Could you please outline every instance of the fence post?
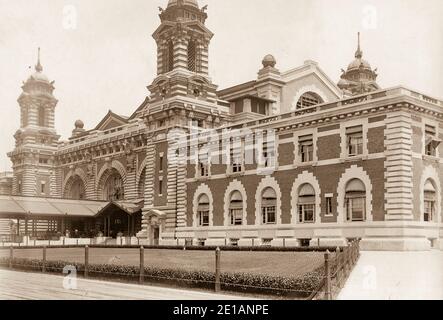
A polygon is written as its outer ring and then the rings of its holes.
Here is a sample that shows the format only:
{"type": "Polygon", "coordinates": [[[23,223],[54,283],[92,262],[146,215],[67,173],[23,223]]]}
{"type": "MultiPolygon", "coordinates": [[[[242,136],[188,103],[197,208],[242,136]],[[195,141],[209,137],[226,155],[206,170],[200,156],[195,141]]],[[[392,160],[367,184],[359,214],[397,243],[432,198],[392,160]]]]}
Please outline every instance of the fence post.
{"type": "Polygon", "coordinates": [[[215,253],[216,257],[216,261],[215,280],[215,292],[219,292],[221,291],[220,274],[221,250],[218,246],[215,253]]]}
{"type": "Polygon", "coordinates": [[[46,271],[46,266],[47,254],[47,250],[46,246],[43,246],[43,257],[42,268],[42,272],[45,273],[46,271]]]}
{"type": "Polygon", "coordinates": [[[144,273],[145,269],[144,266],[144,248],[142,245],[140,248],[140,261],[139,278],[139,283],[142,284],[144,283],[144,273]]]}
{"type": "Polygon", "coordinates": [[[330,260],[330,256],[329,249],[325,254],[324,256],[325,260],[325,299],[328,300],[332,300],[331,289],[331,279],[330,260]]]}
{"type": "Polygon", "coordinates": [[[340,258],[341,254],[340,249],[338,246],[336,249],[336,253],[335,257],[336,261],[336,278],[337,285],[340,289],[341,287],[341,265],[340,258]]]}
{"type": "Polygon", "coordinates": [[[85,264],[84,277],[87,278],[88,278],[88,274],[89,258],[89,247],[87,244],[85,247],[85,264]]]}
{"type": "Polygon", "coordinates": [[[12,245],[10,246],[9,263],[9,268],[12,269],[13,265],[13,260],[14,254],[13,250],[14,250],[12,245]]]}

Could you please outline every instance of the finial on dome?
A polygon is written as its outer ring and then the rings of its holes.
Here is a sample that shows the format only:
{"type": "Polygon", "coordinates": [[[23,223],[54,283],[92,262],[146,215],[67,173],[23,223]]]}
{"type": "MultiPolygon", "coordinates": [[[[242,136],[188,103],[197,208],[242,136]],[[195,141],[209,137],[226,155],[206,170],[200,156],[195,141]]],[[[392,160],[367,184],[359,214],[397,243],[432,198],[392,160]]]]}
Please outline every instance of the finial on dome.
{"type": "Polygon", "coordinates": [[[38,49],[38,59],[36,67],[35,65],[35,70],[38,72],[42,72],[43,70],[43,68],[40,61],[40,46],[38,49]]]}
{"type": "Polygon", "coordinates": [[[361,59],[363,57],[363,53],[361,49],[360,34],[360,32],[358,32],[358,46],[355,56],[357,59],[361,59]]]}

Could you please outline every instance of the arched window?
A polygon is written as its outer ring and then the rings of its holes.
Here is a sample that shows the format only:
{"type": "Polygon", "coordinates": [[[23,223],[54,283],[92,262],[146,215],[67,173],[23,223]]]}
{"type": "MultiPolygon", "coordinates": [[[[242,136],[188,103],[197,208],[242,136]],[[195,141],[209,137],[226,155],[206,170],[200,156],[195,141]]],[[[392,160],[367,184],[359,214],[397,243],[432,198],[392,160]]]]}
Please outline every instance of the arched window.
{"type": "Polygon", "coordinates": [[[234,226],[243,224],[243,217],[244,213],[243,202],[243,198],[240,192],[239,191],[235,191],[231,194],[230,201],[229,213],[230,225],[234,226]]]}
{"type": "Polygon", "coordinates": [[[362,181],[358,179],[354,179],[349,181],[346,187],[345,204],[346,207],[347,221],[365,221],[366,217],[366,189],[362,181]]]}
{"type": "Polygon", "coordinates": [[[426,222],[430,222],[434,221],[435,217],[436,199],[436,190],[431,180],[427,180],[424,187],[424,221],[426,222]]]}
{"type": "Polygon", "coordinates": [[[70,199],[77,200],[81,200],[85,199],[85,188],[83,182],[80,177],[76,176],[77,177],[73,178],[74,180],[67,195],[68,198],[70,199]]]}
{"type": "Polygon", "coordinates": [[[194,40],[191,40],[188,45],[188,68],[190,71],[197,72],[197,48],[196,44],[194,40]]]}
{"type": "Polygon", "coordinates": [[[300,187],[298,195],[298,205],[299,219],[299,223],[311,223],[315,222],[315,191],[313,187],[309,184],[305,184],[300,187]]]}
{"type": "Polygon", "coordinates": [[[42,106],[40,106],[38,110],[38,126],[44,127],[46,123],[46,121],[45,108],[42,106]]]}
{"type": "Polygon", "coordinates": [[[276,193],[274,189],[272,188],[267,188],[263,191],[262,195],[262,199],[261,203],[262,209],[262,218],[263,224],[275,224],[276,222],[276,218],[277,198],[276,193]]]}
{"type": "Polygon", "coordinates": [[[323,99],[317,94],[313,92],[307,92],[301,96],[297,103],[297,109],[301,109],[306,108],[317,105],[323,103],[324,103],[323,99]]]}
{"type": "Polygon", "coordinates": [[[205,194],[204,194],[199,197],[198,203],[197,216],[198,222],[198,226],[204,227],[209,226],[209,215],[210,211],[209,208],[210,204],[209,197],[205,194]]]}
{"type": "Polygon", "coordinates": [[[104,185],[104,192],[103,196],[104,200],[111,201],[115,201],[124,200],[124,195],[123,180],[121,176],[117,171],[113,169],[111,173],[106,180],[106,181],[104,185]]]}
{"type": "Polygon", "coordinates": [[[145,190],[145,183],[146,173],[146,169],[147,168],[143,169],[141,176],[140,174],[140,179],[138,185],[138,197],[139,199],[143,199],[144,198],[145,190]]]}

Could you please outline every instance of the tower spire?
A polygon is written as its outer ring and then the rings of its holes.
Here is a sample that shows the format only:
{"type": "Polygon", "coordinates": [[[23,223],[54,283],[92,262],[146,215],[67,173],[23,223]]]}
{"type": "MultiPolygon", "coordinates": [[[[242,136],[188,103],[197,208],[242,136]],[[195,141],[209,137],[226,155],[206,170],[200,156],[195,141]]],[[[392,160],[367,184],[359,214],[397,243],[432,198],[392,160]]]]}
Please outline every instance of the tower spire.
{"type": "Polygon", "coordinates": [[[40,46],[38,49],[38,59],[36,67],[35,65],[35,70],[38,72],[42,72],[43,70],[43,68],[40,61],[40,46]]]}
{"type": "Polygon", "coordinates": [[[363,57],[363,53],[361,49],[360,32],[358,32],[358,46],[357,50],[355,54],[355,56],[357,59],[361,59],[363,57]]]}

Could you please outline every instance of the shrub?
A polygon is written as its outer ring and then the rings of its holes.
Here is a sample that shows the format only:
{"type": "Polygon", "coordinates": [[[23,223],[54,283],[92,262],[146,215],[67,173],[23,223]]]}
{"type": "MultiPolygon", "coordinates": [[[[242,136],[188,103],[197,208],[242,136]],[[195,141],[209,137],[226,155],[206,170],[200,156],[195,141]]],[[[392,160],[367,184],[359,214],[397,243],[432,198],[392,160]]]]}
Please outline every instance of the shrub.
{"type": "MultiPolygon", "coordinates": [[[[221,286],[223,290],[247,293],[269,294],[282,296],[299,297],[307,297],[319,288],[323,279],[324,273],[323,266],[314,271],[298,277],[271,276],[263,274],[237,273],[221,273],[221,286]]],[[[215,281],[215,273],[206,271],[190,271],[175,269],[166,269],[150,267],[146,267],[144,271],[145,281],[148,283],[157,283],[194,288],[213,289],[215,281]]],[[[139,278],[139,268],[134,266],[99,264],[101,265],[97,265],[92,264],[88,266],[88,275],[95,278],[129,281],[137,281],[139,278]]],[[[85,268],[84,264],[59,261],[47,261],[45,267],[47,273],[62,273],[65,266],[74,266],[80,276],[84,272],[85,268]]],[[[43,260],[37,260],[14,258],[12,262],[14,269],[26,271],[42,271],[43,265],[43,260]]],[[[6,267],[9,266],[9,258],[0,258],[0,266],[6,267]]]]}

